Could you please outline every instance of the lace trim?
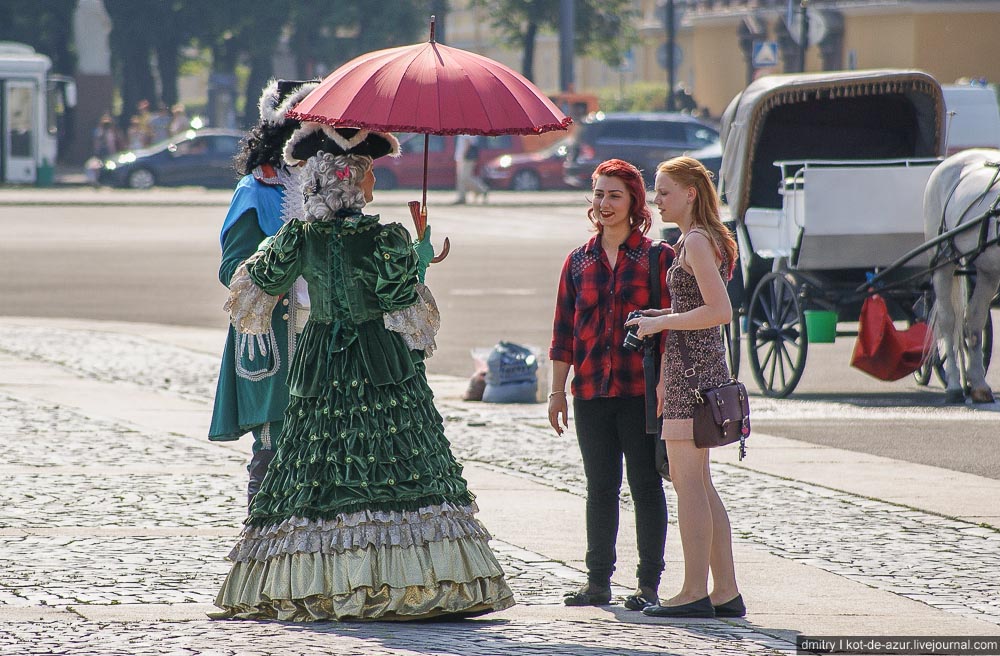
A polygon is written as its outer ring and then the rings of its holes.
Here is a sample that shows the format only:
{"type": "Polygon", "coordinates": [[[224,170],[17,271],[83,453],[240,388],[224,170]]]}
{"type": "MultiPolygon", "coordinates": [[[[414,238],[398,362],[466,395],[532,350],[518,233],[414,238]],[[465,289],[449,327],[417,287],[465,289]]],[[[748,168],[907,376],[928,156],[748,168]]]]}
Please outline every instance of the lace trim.
{"type": "Polygon", "coordinates": [[[302,188],[302,178],[298,169],[293,171],[289,171],[286,178],[280,181],[284,189],[282,202],[281,219],[284,224],[294,219],[305,219],[304,199],[302,188]]]}
{"type": "Polygon", "coordinates": [[[429,289],[421,283],[416,283],[416,290],[419,300],[414,305],[383,315],[384,324],[387,329],[401,334],[407,346],[412,350],[425,350],[425,357],[430,357],[436,348],[435,336],[440,327],[440,315],[436,302],[429,289]]]}
{"type": "Polygon", "coordinates": [[[238,332],[254,335],[260,335],[267,334],[271,328],[271,314],[278,301],[279,297],[270,295],[255,284],[249,275],[247,264],[253,262],[259,255],[255,254],[239,266],[234,273],[229,286],[230,292],[229,297],[223,307],[225,311],[229,312],[232,324],[238,332]]]}
{"type": "Polygon", "coordinates": [[[477,505],[457,506],[446,503],[405,512],[363,511],[339,514],[331,520],[312,520],[294,516],[278,524],[262,527],[248,527],[228,556],[233,562],[262,561],[282,554],[305,553],[339,553],[360,548],[394,546],[406,547],[444,540],[454,540],[467,537],[490,540],[490,532],[473,516],[478,510],[477,505]]]}

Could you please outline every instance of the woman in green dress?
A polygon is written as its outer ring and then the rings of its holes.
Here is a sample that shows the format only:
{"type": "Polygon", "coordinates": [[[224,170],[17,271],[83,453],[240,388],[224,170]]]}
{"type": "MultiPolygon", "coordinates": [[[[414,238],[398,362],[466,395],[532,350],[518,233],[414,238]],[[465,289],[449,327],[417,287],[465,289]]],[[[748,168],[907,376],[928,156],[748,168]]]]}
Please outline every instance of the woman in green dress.
{"type": "Polygon", "coordinates": [[[307,281],[312,308],[289,374],[290,401],[275,457],[251,506],[244,531],[230,555],[233,565],[216,600],[220,617],[306,621],[329,619],[419,619],[443,615],[474,615],[506,608],[515,603],[501,568],[488,545],[489,534],[473,514],[478,510],[448,443],[426,379],[423,358],[432,351],[439,318],[432,296],[420,282],[429,260],[425,243],[415,248],[405,227],[361,212],[373,190],[372,159],[398,152],[398,142],[389,134],[305,123],[286,144],[285,157],[291,163],[304,162],[301,193],[288,193],[290,215],[302,218],[290,221],[235,273],[227,306],[238,330],[254,334],[266,331],[272,306],[300,275],[307,281]]]}

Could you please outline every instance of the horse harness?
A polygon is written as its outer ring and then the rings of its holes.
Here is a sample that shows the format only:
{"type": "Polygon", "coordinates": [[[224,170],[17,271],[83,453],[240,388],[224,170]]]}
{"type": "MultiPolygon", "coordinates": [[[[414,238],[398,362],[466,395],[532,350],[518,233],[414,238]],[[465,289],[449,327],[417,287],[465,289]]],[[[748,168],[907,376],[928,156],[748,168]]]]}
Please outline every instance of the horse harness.
{"type": "MultiPolygon", "coordinates": [[[[932,259],[931,271],[944,266],[940,259],[945,255],[949,255],[948,261],[958,263],[966,270],[962,273],[971,273],[968,269],[982,253],[992,246],[1000,244],[1000,220],[996,221],[996,236],[991,240],[989,236],[989,228],[994,222],[990,221],[1000,216],[1000,193],[996,196],[987,211],[978,217],[964,224],[960,223],[950,230],[946,228],[947,207],[954,196],[954,188],[943,209],[938,234],[942,242],[932,259]],[[968,253],[961,253],[955,242],[955,236],[974,227],[978,221],[979,236],[976,248],[968,253]],[[942,239],[946,232],[950,233],[950,238],[942,239]]],[[[990,192],[1000,179],[1000,162],[984,162],[982,166],[996,169],[989,183],[981,194],[975,198],[960,216],[961,217],[984,198],[990,192]]]]}

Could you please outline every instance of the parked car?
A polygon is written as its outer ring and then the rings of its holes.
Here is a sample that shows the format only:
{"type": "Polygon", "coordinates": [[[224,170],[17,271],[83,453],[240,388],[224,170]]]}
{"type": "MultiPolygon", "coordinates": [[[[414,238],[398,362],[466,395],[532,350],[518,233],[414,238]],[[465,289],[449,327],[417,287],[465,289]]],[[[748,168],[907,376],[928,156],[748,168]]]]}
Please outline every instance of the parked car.
{"type": "Polygon", "coordinates": [[[717,186],[722,159],[722,149],[721,142],[716,142],[702,148],[684,153],[686,155],[698,160],[704,165],[707,170],[713,174],[713,180],[717,186]]]}
{"type": "MultiPolygon", "coordinates": [[[[424,145],[424,134],[402,133],[396,135],[399,140],[401,154],[399,158],[387,157],[376,160],[374,171],[379,189],[422,188],[424,145]]],[[[454,157],[455,136],[430,135],[428,139],[427,178],[428,188],[444,189],[455,188],[456,174],[454,157]]],[[[524,152],[533,137],[523,137],[519,135],[501,135],[483,138],[477,171],[481,173],[484,164],[498,155],[524,152]]]]}
{"type": "Polygon", "coordinates": [[[613,158],[620,158],[633,164],[643,171],[647,184],[652,184],[656,166],[663,161],[719,142],[719,133],[715,127],[700,119],[686,114],[661,112],[639,113],[607,113],[599,112],[589,116],[578,125],[564,163],[565,181],[573,187],[590,188],[592,171],[600,162],[613,158]]]}
{"type": "Polygon", "coordinates": [[[565,138],[539,151],[503,155],[493,158],[484,165],[482,177],[492,189],[506,189],[518,191],[532,191],[544,189],[559,189],[567,186],[563,178],[563,165],[570,142],[569,138],[565,138]]]}
{"type": "Polygon", "coordinates": [[[202,129],[197,131],[191,130],[144,149],[122,152],[105,161],[98,174],[98,182],[102,184],[137,189],[146,189],[156,185],[166,186],[195,185],[218,187],[232,187],[239,178],[233,167],[233,161],[244,133],[238,130],[220,129],[202,129]]]}

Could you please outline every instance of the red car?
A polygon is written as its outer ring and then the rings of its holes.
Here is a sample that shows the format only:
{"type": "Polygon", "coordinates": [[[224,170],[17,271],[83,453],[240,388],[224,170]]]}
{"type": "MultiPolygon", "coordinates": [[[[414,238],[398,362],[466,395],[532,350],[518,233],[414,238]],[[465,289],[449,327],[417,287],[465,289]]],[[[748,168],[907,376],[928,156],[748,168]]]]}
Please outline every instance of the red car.
{"type": "Polygon", "coordinates": [[[545,148],[534,152],[508,153],[490,160],[482,169],[482,177],[492,189],[506,189],[518,191],[532,191],[546,189],[561,189],[570,187],[564,182],[563,164],[566,158],[569,142],[569,138],[560,140],[545,148]]]}
{"type": "MultiPolygon", "coordinates": [[[[376,160],[374,171],[379,189],[422,188],[424,145],[424,134],[401,133],[396,135],[400,143],[401,156],[397,158],[386,157],[376,160]]],[[[456,182],[456,169],[454,157],[455,136],[430,135],[428,141],[427,182],[428,188],[441,189],[454,189],[456,182]]],[[[482,137],[477,171],[481,171],[484,163],[503,153],[521,153],[525,148],[525,138],[517,135],[482,137]]]]}

